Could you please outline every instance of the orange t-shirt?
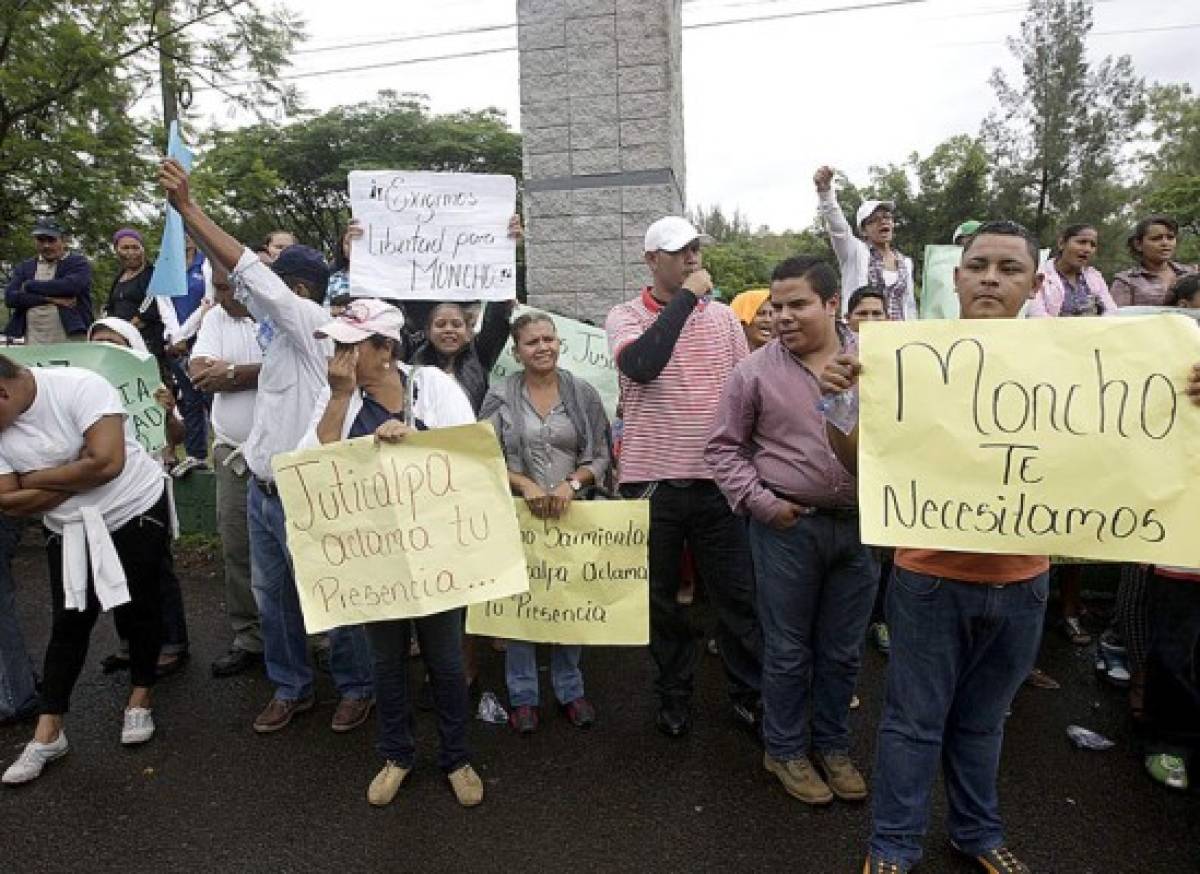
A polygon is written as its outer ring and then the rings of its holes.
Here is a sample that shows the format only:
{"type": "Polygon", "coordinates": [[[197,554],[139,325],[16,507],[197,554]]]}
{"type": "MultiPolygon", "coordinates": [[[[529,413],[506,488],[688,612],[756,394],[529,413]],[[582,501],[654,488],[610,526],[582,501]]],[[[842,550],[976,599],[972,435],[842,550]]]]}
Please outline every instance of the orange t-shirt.
{"type": "Polygon", "coordinates": [[[1049,558],[1044,556],[970,553],[927,549],[896,548],[894,563],[911,572],[965,582],[997,585],[1023,582],[1049,570],[1049,558]]]}

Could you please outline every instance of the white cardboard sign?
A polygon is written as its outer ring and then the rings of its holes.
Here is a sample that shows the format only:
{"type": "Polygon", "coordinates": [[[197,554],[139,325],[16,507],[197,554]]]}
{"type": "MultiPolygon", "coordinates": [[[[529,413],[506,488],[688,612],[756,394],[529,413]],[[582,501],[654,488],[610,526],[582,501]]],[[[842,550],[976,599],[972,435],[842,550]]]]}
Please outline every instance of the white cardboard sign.
{"type": "Polygon", "coordinates": [[[364,234],[351,245],[350,294],[356,295],[406,300],[491,301],[513,299],[516,295],[515,241],[507,235],[508,222],[515,211],[516,183],[512,176],[398,171],[353,171],[348,175],[352,215],[362,223],[364,234]]]}

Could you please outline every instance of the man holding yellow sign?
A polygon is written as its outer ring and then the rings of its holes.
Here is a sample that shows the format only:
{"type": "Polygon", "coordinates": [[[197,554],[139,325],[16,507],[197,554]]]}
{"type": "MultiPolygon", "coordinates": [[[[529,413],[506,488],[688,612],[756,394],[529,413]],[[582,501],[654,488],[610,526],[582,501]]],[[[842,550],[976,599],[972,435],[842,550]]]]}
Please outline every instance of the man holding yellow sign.
{"type": "MultiPolygon", "coordinates": [[[[845,466],[859,475],[864,540],[896,546],[896,573],[886,603],[892,646],[876,766],[872,838],[864,872],[904,874],[919,860],[928,823],[930,792],[940,764],[944,772],[949,806],[947,828],[953,845],[987,870],[1022,873],[1030,870],[1006,847],[996,788],[1005,715],[1038,650],[1048,590],[1048,551],[1117,558],[1179,555],[1186,546],[1169,524],[1187,486],[1165,490],[1163,475],[1147,487],[1158,506],[1127,507],[1133,496],[1107,506],[1078,499],[1094,483],[1097,440],[1153,441],[1139,451],[1160,465],[1166,437],[1189,440],[1191,453],[1200,419],[1175,408],[1177,372],[1162,373],[1163,342],[1112,344],[1091,336],[1082,357],[1093,372],[1091,392],[1070,372],[1075,363],[1051,344],[1068,330],[1094,329],[1098,324],[1055,325],[1058,337],[1042,337],[1051,325],[1003,323],[968,332],[947,322],[910,326],[872,325],[864,333],[864,365],[851,355],[840,356],[823,374],[830,440],[845,466]],[[997,336],[1008,340],[1003,373],[994,374],[988,354],[997,336]],[[1149,354],[1128,357],[1122,369],[1113,348],[1143,346],[1149,354]],[[1129,362],[1155,365],[1133,386],[1129,362]],[[862,373],[862,437],[853,414],[862,373]],[[1020,379],[1029,363],[1041,368],[1027,388],[1020,379]],[[1071,385],[1054,386],[1050,372],[1071,385]],[[1035,356],[1053,357],[1053,369],[1035,356]],[[1016,330],[1029,340],[1017,347],[1016,330]]],[[[964,319],[1013,319],[1038,288],[1036,243],[1015,223],[985,223],[967,242],[954,278],[964,319]]],[[[1183,347],[1190,361],[1200,357],[1194,329],[1183,347]]],[[[1130,331],[1135,324],[1108,322],[1109,331],[1130,331]]],[[[1137,495],[1138,484],[1121,482],[1137,495]]],[[[1160,322],[1159,333],[1176,329],[1160,322]]]]}

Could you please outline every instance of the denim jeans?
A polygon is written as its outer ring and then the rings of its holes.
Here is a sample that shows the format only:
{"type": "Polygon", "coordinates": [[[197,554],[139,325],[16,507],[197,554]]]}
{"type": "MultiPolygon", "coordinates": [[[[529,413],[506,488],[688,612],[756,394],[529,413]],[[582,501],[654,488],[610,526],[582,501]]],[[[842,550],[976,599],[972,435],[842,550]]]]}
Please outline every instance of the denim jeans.
{"type": "Polygon", "coordinates": [[[1005,843],[999,809],[997,782],[1006,713],[1023,680],[1033,668],[1040,641],[1048,591],[1048,574],[1004,585],[961,582],[914,573],[897,567],[888,592],[887,617],[891,638],[884,710],[880,727],[874,779],[872,853],[879,858],[913,865],[921,858],[921,839],[928,827],[930,797],[940,763],[943,770],[948,804],[947,829],[951,840],[967,854],[978,855],[1005,843]]]}
{"type": "Polygon", "coordinates": [[[756,578],[758,613],[762,627],[764,652],[762,680],[763,734],[766,751],[775,760],[784,761],[803,757],[810,752],[809,712],[811,706],[811,747],[819,752],[848,752],[850,744],[849,707],[860,668],[864,638],[878,582],[876,564],[860,540],[857,515],[838,516],[819,514],[801,518],[790,528],[780,531],[757,521],[751,522],[750,539],[756,578]]]}
{"type": "MultiPolygon", "coordinates": [[[[528,706],[537,707],[539,703],[539,685],[535,643],[511,640],[507,644],[505,663],[506,667],[506,683],[511,707],[528,706]]],[[[582,652],[582,645],[551,645],[551,678],[555,696],[559,703],[566,704],[584,696],[583,676],[579,666],[582,652]]]]}
{"type": "MultiPolygon", "coordinates": [[[[266,674],[276,689],[276,698],[289,701],[305,698],[313,692],[314,671],[308,660],[307,639],[290,555],[287,549],[284,512],[279,496],[267,496],[256,484],[248,488],[247,508],[252,567],[252,585],[261,620],[266,674]]],[[[365,699],[372,696],[372,678],[369,648],[362,626],[346,626],[330,630],[331,657],[330,664],[335,686],[342,697],[365,699]]]]}
{"type": "Polygon", "coordinates": [[[22,524],[17,520],[0,514],[0,720],[8,719],[32,706],[36,702],[35,676],[18,619],[12,573],[12,560],[22,532],[22,524]]]}
{"type": "Polygon", "coordinates": [[[700,580],[715,607],[718,620],[716,638],[729,682],[730,698],[748,705],[758,699],[761,680],[762,636],[754,610],[754,583],[744,522],[734,515],[714,481],[697,479],[681,487],[666,482],[622,484],[621,491],[625,497],[640,497],[651,484],[649,545],[651,652],[658,669],[656,691],[664,704],[690,702],[698,653],[698,638],[689,621],[688,607],[677,602],[684,545],[691,546],[700,580]]]}
{"type": "Polygon", "coordinates": [[[369,623],[364,626],[374,661],[378,739],[377,747],[380,757],[410,769],[415,761],[415,745],[412,732],[412,711],[408,680],[408,666],[412,631],[415,625],[421,654],[429,676],[437,718],[440,745],[438,758],[439,766],[446,774],[456,770],[470,760],[466,739],[469,709],[469,699],[462,654],[463,609],[455,609],[412,620],[397,620],[369,623]]]}
{"type": "Polygon", "coordinates": [[[179,410],[184,421],[185,431],[185,451],[188,456],[203,460],[208,456],[208,423],[210,399],[193,385],[187,373],[186,367],[188,359],[184,357],[168,358],[170,371],[176,384],[179,410]]]}

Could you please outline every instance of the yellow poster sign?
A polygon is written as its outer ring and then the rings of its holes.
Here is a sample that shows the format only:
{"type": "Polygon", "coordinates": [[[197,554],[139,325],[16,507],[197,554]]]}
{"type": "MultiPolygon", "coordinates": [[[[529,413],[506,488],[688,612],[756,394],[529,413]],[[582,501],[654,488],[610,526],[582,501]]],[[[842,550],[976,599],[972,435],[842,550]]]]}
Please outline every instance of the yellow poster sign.
{"type": "Polygon", "coordinates": [[[399,444],[377,444],[372,436],[275,456],[272,463],[286,517],[286,531],[306,627],[310,633],[350,624],[427,615],[527,590],[528,582],[516,516],[512,506],[505,465],[491,426],[486,423],[414,433],[399,444]]]}
{"type": "Polygon", "coordinates": [[[1195,534],[1200,505],[1200,411],[1182,393],[1192,365],[1200,361],[1200,331],[1194,321],[1176,316],[1151,317],[874,323],[864,329],[861,354],[859,491],[863,540],[872,544],[1000,553],[1035,554],[1200,566],[1200,540],[1195,534]]]}
{"type": "Polygon", "coordinates": [[[516,503],[528,570],[529,592],[470,606],[466,630],[473,634],[544,643],[624,645],[643,645],[649,642],[649,586],[648,559],[649,505],[647,501],[598,501],[573,503],[562,518],[541,520],[532,516],[522,500],[516,503]]]}

